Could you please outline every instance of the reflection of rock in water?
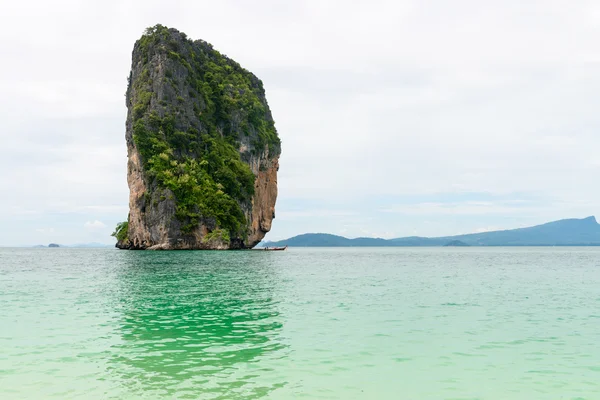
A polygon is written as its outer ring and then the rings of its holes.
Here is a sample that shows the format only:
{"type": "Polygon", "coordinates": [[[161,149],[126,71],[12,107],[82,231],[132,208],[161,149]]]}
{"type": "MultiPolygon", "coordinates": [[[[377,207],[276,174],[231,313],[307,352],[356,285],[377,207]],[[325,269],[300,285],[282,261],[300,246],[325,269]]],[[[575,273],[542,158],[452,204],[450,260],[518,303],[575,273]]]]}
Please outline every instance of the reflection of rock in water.
{"type": "Polygon", "coordinates": [[[261,257],[247,253],[137,253],[124,253],[125,264],[119,267],[122,287],[119,298],[122,303],[123,315],[119,333],[123,339],[121,345],[114,349],[114,368],[128,390],[139,396],[154,396],[202,398],[259,398],[285,383],[270,380],[268,385],[257,383],[256,377],[265,373],[260,363],[281,356],[286,347],[278,336],[282,319],[273,300],[274,271],[261,265],[261,257]],[[251,370],[246,367],[251,363],[259,363],[251,370]]]}

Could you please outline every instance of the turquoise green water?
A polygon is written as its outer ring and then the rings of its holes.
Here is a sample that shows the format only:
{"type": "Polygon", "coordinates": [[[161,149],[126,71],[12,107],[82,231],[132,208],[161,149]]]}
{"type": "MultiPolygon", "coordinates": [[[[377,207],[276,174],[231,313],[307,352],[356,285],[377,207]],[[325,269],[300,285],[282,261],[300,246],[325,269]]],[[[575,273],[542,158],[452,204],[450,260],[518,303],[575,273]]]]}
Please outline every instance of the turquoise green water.
{"type": "Polygon", "coordinates": [[[445,248],[347,249],[291,249],[285,252],[127,252],[110,250],[56,249],[0,249],[0,399],[286,399],[290,398],[345,399],[600,399],[600,248],[445,248]]]}

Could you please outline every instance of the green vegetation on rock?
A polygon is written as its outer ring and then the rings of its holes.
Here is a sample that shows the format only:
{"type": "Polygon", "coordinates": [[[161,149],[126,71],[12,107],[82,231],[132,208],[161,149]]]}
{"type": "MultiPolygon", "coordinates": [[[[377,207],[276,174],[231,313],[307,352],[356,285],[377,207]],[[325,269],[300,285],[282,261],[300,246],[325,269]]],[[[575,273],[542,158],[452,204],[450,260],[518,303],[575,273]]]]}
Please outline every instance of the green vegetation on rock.
{"type": "Polygon", "coordinates": [[[128,239],[128,221],[124,221],[117,224],[115,231],[110,235],[116,238],[119,242],[126,242],[128,239]]]}
{"type": "Polygon", "coordinates": [[[280,142],[264,97],[262,82],[234,61],[222,55],[205,42],[189,40],[183,33],[159,25],[146,30],[134,49],[134,63],[138,54],[138,63],[129,79],[128,96],[134,143],[141,157],[149,187],[156,187],[171,190],[175,199],[175,216],[181,222],[182,232],[191,232],[202,221],[213,220],[215,224],[214,234],[223,240],[233,237],[245,237],[246,221],[242,207],[250,205],[254,190],[254,175],[240,153],[240,147],[247,146],[253,156],[267,152],[272,155],[280,153],[280,142]]]}
{"type": "Polygon", "coordinates": [[[216,241],[220,242],[227,243],[231,240],[228,233],[221,229],[215,229],[215,230],[207,234],[203,239],[203,243],[208,243],[212,241],[216,241]]]}

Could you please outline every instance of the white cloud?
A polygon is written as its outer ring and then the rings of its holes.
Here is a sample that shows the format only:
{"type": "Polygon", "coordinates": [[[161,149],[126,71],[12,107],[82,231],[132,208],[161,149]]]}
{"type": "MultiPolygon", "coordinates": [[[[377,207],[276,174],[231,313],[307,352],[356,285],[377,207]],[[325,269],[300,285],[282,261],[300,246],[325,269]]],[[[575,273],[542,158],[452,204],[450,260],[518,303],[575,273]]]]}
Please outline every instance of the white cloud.
{"type": "Polygon", "coordinates": [[[437,215],[500,215],[523,214],[529,214],[534,210],[538,211],[542,208],[548,206],[541,206],[538,204],[526,206],[515,206],[514,203],[508,202],[476,201],[466,201],[464,202],[448,202],[444,203],[436,202],[427,202],[415,204],[404,204],[383,209],[383,212],[413,215],[426,215],[430,216],[437,215]]]}
{"type": "Polygon", "coordinates": [[[285,210],[276,214],[276,218],[279,220],[289,220],[311,218],[334,218],[342,216],[353,216],[357,214],[357,211],[334,210],[329,210],[319,209],[315,210],[307,209],[308,210],[296,211],[289,211],[285,210]]]}
{"type": "Polygon", "coordinates": [[[106,228],[106,225],[100,221],[96,220],[92,221],[87,221],[84,225],[85,228],[89,230],[95,230],[102,229],[106,228]]]}

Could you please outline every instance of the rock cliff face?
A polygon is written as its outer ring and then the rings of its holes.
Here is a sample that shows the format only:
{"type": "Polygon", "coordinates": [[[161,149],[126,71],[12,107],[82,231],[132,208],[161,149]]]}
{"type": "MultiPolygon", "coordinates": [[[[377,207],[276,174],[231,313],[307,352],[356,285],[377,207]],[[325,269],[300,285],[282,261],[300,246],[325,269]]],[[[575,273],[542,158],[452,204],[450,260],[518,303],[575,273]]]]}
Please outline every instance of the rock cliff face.
{"type": "Polygon", "coordinates": [[[227,249],[250,248],[256,245],[271,228],[277,194],[277,176],[280,144],[261,81],[234,61],[221,54],[205,41],[191,41],[183,33],[158,25],[149,29],[135,44],[132,56],[132,66],[126,97],[127,106],[126,137],[128,153],[128,183],[130,190],[128,222],[118,236],[117,247],[125,249],[227,249]]]}

